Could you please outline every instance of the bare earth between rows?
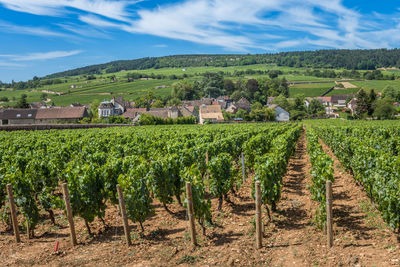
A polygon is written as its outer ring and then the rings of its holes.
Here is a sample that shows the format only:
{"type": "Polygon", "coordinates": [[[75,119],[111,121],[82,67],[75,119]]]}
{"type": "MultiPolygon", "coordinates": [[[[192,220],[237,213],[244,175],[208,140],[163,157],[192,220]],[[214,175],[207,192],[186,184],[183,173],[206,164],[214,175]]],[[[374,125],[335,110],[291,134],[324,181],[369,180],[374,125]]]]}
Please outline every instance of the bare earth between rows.
{"type": "Polygon", "coordinates": [[[323,145],[324,149],[334,158],[335,181],[333,186],[334,247],[329,250],[326,246],[326,235],[312,224],[313,215],[317,205],[311,198],[307,185],[311,183],[310,171],[311,167],[307,153],[305,136],[303,133],[297,144],[294,156],[290,159],[286,175],[283,179],[282,198],[278,205],[278,211],[272,215],[272,222],[268,222],[264,212],[265,230],[263,240],[263,248],[258,251],[255,247],[254,224],[251,222],[255,212],[254,200],[251,196],[251,179],[248,179],[236,195],[228,195],[234,204],[224,203],[222,212],[217,211],[218,199],[212,199],[213,220],[215,225],[207,229],[207,236],[202,236],[200,227],[196,224],[200,246],[194,248],[191,246],[185,209],[176,203],[169,205],[171,213],[165,211],[161,204],[155,200],[155,214],[144,223],[145,231],[141,236],[139,226],[131,223],[133,245],[129,247],[124,244],[122,221],[118,214],[117,208],[110,205],[106,212],[106,229],[98,219],[91,223],[95,237],[88,236],[83,220],[75,218],[79,245],[73,249],[70,244],[68,225],[62,211],[56,211],[57,226],[52,225],[45,214],[35,233],[37,237],[29,241],[23,234],[21,244],[15,244],[12,234],[4,224],[0,224],[0,266],[7,266],[159,266],[192,265],[203,266],[385,266],[399,265],[398,238],[384,223],[361,188],[355,184],[353,177],[344,170],[327,146],[323,145]],[[55,241],[59,241],[59,251],[54,253],[55,241]]]}

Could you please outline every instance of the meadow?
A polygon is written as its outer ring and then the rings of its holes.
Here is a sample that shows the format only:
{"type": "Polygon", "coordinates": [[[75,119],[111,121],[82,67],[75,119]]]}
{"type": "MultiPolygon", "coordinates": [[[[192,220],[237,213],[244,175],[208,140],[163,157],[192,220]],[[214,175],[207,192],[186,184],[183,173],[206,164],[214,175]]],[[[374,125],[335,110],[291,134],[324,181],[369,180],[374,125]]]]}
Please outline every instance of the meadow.
{"type": "MultiPolygon", "coordinates": [[[[88,80],[87,75],[73,76],[60,78],[62,83],[43,86],[35,89],[13,90],[0,90],[0,98],[7,97],[10,102],[0,102],[0,106],[8,105],[13,106],[20,96],[25,93],[28,97],[28,102],[37,102],[41,101],[41,96],[45,92],[48,98],[57,105],[66,106],[72,103],[90,104],[95,99],[102,101],[108,99],[114,96],[121,96],[130,101],[134,100],[146,94],[150,91],[156,96],[165,97],[169,95],[172,89],[172,85],[186,76],[186,80],[193,81],[201,79],[201,74],[208,72],[223,72],[225,78],[236,80],[245,80],[251,78],[259,79],[269,76],[265,74],[245,74],[238,76],[234,72],[250,70],[279,70],[285,73],[278,78],[285,77],[289,83],[308,82],[319,82],[334,81],[336,78],[323,78],[303,75],[307,68],[284,67],[274,65],[256,64],[252,65],[223,67],[199,67],[169,68],[123,71],[114,73],[95,75],[96,79],[88,80]],[[136,79],[129,82],[126,75],[136,73],[147,75],[162,75],[166,77],[162,79],[136,79]]],[[[361,87],[368,91],[372,89],[379,92],[388,85],[398,88],[400,87],[400,80],[373,80],[371,81],[359,81],[355,82],[351,81],[357,88],[335,90],[329,93],[328,96],[335,94],[355,94],[361,87]]],[[[291,84],[289,89],[290,97],[298,95],[303,95],[307,97],[313,97],[320,96],[335,84],[333,83],[311,83],[309,84],[291,84]]],[[[400,71],[396,69],[381,70],[384,75],[389,75],[394,73],[396,77],[400,77],[400,71]]],[[[336,69],[337,73],[343,69],[336,69]]]]}

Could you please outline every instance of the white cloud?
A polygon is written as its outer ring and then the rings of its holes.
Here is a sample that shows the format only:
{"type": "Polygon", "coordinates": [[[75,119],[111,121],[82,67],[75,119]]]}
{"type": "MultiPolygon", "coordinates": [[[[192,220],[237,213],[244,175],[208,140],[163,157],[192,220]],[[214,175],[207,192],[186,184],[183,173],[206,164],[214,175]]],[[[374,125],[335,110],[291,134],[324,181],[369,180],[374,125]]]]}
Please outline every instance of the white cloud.
{"type": "MultiPolygon", "coordinates": [[[[16,55],[6,54],[0,55],[0,58],[5,58],[11,61],[29,61],[46,60],[59,58],[73,56],[83,52],[79,50],[74,50],[72,51],[53,51],[47,52],[31,53],[24,55],[16,55]]],[[[15,64],[13,63],[7,63],[10,64],[15,64]]]]}
{"type": "Polygon", "coordinates": [[[14,67],[12,68],[16,67],[20,68],[22,67],[26,67],[26,65],[22,64],[15,63],[9,62],[0,61],[0,67],[14,67]]]}
{"type": "MultiPolygon", "coordinates": [[[[397,9],[394,14],[362,14],[355,10],[345,6],[341,0],[188,0],[166,4],[161,3],[154,9],[142,9],[137,12],[129,8],[142,0],[33,0],[0,0],[5,7],[17,11],[39,15],[54,16],[66,16],[71,13],[78,14],[76,18],[88,25],[88,29],[73,22],[56,24],[64,30],[84,36],[108,38],[110,30],[120,30],[135,34],[145,34],[209,45],[218,46],[230,50],[243,52],[253,49],[264,49],[268,47],[274,49],[281,49],[297,47],[305,48],[311,46],[315,48],[370,48],[398,46],[400,29],[396,26],[400,23],[397,9]]],[[[46,36],[58,36],[63,34],[40,28],[35,28],[29,33],[31,27],[15,26],[9,31],[46,36]]],[[[0,24],[0,31],[7,31],[5,27],[0,24]]]]}
{"type": "Polygon", "coordinates": [[[4,32],[16,34],[22,34],[38,36],[53,37],[70,37],[69,35],[44,28],[39,27],[23,26],[16,25],[6,22],[0,20],[0,32],[4,32]]]}
{"type": "Polygon", "coordinates": [[[160,48],[165,48],[169,46],[165,44],[155,44],[157,45],[153,45],[153,47],[160,48]]]}
{"type": "Polygon", "coordinates": [[[138,1],[132,1],[98,0],[27,0],[0,0],[0,4],[3,4],[5,7],[15,11],[23,12],[37,15],[56,16],[60,16],[68,12],[67,8],[79,10],[118,20],[125,20],[129,14],[125,10],[128,5],[140,2],[138,1]]]}

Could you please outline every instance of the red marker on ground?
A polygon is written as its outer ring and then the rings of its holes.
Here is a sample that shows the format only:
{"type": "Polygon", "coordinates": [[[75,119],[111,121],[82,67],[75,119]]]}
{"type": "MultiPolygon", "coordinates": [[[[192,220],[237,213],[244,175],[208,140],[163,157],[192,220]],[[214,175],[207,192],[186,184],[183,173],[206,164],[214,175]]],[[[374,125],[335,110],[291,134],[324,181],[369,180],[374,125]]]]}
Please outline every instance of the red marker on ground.
{"type": "Polygon", "coordinates": [[[56,241],[54,249],[54,252],[57,252],[58,250],[59,243],[60,242],[56,241]]]}

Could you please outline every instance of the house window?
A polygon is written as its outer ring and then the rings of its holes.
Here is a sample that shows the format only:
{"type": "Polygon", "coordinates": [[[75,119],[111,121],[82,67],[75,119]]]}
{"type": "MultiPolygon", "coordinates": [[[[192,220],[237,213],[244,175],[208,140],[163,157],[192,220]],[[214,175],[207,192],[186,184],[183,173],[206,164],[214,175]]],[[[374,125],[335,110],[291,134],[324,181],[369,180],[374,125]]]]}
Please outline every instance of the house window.
{"type": "Polygon", "coordinates": [[[32,114],[28,114],[28,117],[32,117],[32,114]]]}
{"type": "Polygon", "coordinates": [[[19,118],[21,117],[21,114],[17,114],[16,117],[19,118]]]}

